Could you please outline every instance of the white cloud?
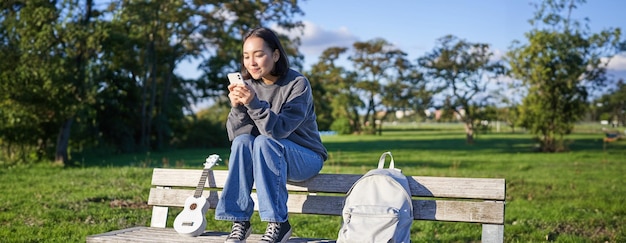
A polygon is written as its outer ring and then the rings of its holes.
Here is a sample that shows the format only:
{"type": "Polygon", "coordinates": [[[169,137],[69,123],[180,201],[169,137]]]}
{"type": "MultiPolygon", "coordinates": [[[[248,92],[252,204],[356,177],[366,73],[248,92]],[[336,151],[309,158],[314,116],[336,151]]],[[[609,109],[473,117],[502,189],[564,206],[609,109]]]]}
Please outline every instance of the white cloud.
{"type": "Polygon", "coordinates": [[[626,53],[621,53],[614,56],[613,57],[610,61],[607,67],[608,70],[617,71],[626,71],[626,53]]]}
{"type": "Polygon", "coordinates": [[[493,54],[494,55],[490,57],[491,62],[492,61],[499,61],[504,60],[507,51],[505,50],[503,50],[496,48],[490,50],[493,54]]]}
{"type": "Polygon", "coordinates": [[[303,21],[304,25],[302,32],[298,31],[293,31],[289,33],[282,30],[276,30],[291,36],[299,36],[301,40],[300,50],[304,55],[307,63],[311,63],[316,61],[322,53],[325,50],[330,47],[351,47],[353,43],[360,39],[345,27],[341,27],[335,30],[329,30],[308,21],[303,21]]]}
{"type": "Polygon", "coordinates": [[[336,30],[327,30],[311,22],[305,21],[304,36],[302,36],[302,41],[303,47],[305,46],[309,48],[323,48],[325,49],[332,46],[340,46],[344,47],[346,46],[350,46],[356,41],[360,39],[353,34],[345,27],[341,27],[336,30]]]}

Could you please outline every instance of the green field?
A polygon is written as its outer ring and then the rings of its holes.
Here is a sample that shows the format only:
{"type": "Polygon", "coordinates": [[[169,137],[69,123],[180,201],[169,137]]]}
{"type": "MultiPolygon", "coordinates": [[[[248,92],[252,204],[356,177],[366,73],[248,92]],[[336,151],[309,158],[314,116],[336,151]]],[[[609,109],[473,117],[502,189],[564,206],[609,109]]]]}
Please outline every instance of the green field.
{"type": "MultiPolygon", "coordinates": [[[[375,167],[381,152],[392,151],[397,166],[408,175],[505,178],[507,186],[505,242],[626,242],[626,191],[624,182],[626,169],[626,139],[604,145],[603,134],[595,127],[579,126],[576,133],[567,137],[570,148],[569,152],[551,154],[534,152],[535,144],[530,135],[521,133],[497,133],[479,134],[474,145],[466,145],[462,128],[457,125],[430,125],[394,126],[388,125],[381,136],[324,136],[323,140],[331,155],[322,172],[330,173],[363,173],[375,167]]],[[[87,235],[139,225],[149,225],[151,210],[146,204],[149,191],[151,169],[155,167],[180,167],[201,169],[206,155],[218,152],[226,162],[228,155],[228,148],[200,150],[181,150],[159,153],[115,155],[93,153],[86,155],[75,154],[72,158],[82,162],[80,167],[64,168],[48,164],[23,165],[0,168],[0,242],[84,242],[87,235]]],[[[479,242],[481,225],[462,223],[438,223],[427,221],[415,221],[412,230],[412,241],[417,242],[479,242]]],[[[291,215],[295,236],[335,238],[341,222],[340,217],[291,215]]],[[[230,224],[213,220],[211,211],[207,216],[209,230],[229,231],[230,224]]],[[[253,223],[255,233],[262,233],[265,227],[256,217],[253,223]]],[[[179,211],[170,209],[169,228],[179,211]]],[[[222,163],[214,169],[226,169],[226,164],[222,163]]]]}

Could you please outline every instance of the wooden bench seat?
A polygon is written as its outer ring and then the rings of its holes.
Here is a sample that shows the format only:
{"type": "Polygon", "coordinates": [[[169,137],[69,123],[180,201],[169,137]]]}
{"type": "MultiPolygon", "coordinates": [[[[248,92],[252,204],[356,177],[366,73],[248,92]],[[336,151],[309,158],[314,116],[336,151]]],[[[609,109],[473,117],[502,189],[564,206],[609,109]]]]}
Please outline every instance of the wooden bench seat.
{"type": "MultiPolygon", "coordinates": [[[[425,220],[476,223],[482,224],[482,242],[504,242],[505,179],[412,176],[408,176],[413,200],[415,220],[425,220]]],[[[197,237],[182,237],[172,228],[166,226],[169,207],[184,207],[185,199],[193,194],[203,170],[185,169],[165,169],[157,168],[153,170],[152,183],[148,203],[153,209],[150,227],[137,227],[88,236],[86,242],[224,242],[228,232],[207,232],[197,237]]],[[[288,209],[290,213],[322,215],[341,215],[344,197],[352,184],[362,176],[354,174],[321,174],[311,179],[298,183],[289,182],[288,187],[289,192],[288,209]]],[[[216,205],[227,175],[226,170],[211,170],[203,195],[207,197],[212,209],[216,205]]],[[[297,228],[289,242],[334,242],[334,240],[297,238],[297,228]]],[[[251,235],[248,241],[253,242],[261,235],[251,235]]],[[[252,195],[256,206],[256,195],[252,195]]]]}

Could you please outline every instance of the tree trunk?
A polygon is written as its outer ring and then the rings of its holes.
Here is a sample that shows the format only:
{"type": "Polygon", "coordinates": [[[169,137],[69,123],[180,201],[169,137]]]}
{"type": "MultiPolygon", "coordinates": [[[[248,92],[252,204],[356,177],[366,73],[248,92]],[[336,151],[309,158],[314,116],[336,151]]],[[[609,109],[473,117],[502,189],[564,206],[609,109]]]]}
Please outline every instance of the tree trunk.
{"type": "MultiPolygon", "coordinates": [[[[157,85],[158,85],[157,80],[158,73],[157,72],[157,60],[154,39],[150,44],[150,50],[151,62],[150,75],[151,73],[150,79],[151,87],[150,94],[150,98],[147,110],[148,112],[146,132],[146,138],[147,142],[148,150],[152,149],[152,142],[150,138],[152,137],[153,119],[155,116],[156,110],[155,105],[156,101],[157,85]]],[[[156,144],[156,147],[160,147],[160,144],[156,144]]],[[[157,121],[157,126],[160,125],[157,121]]],[[[158,127],[156,130],[159,131],[158,127]]]]}
{"type": "Polygon", "coordinates": [[[351,119],[352,123],[351,123],[353,130],[354,133],[360,134],[362,129],[361,122],[359,118],[358,110],[354,109],[352,109],[351,112],[351,117],[348,117],[351,119]]]}
{"type": "Polygon", "coordinates": [[[139,77],[132,72],[132,77],[135,82],[139,83],[139,79],[141,79],[141,83],[140,106],[140,132],[138,140],[138,146],[142,152],[145,148],[146,130],[146,126],[147,120],[146,116],[147,112],[146,98],[147,88],[147,75],[143,75],[143,77],[139,77]]]}
{"type": "Polygon", "coordinates": [[[384,111],[383,115],[379,119],[380,123],[378,125],[377,123],[378,129],[378,135],[381,136],[382,136],[382,133],[383,121],[386,120],[387,115],[393,112],[388,111],[384,111]]]}
{"type": "Polygon", "coordinates": [[[467,144],[473,144],[474,142],[474,130],[472,122],[471,121],[469,122],[465,122],[466,140],[467,144]]]}
{"type": "Polygon", "coordinates": [[[168,59],[168,72],[164,73],[164,80],[165,82],[162,89],[162,94],[159,100],[156,105],[157,109],[156,108],[157,123],[155,127],[156,131],[156,146],[159,150],[166,145],[165,141],[168,134],[166,134],[165,129],[168,125],[166,117],[170,115],[168,111],[169,100],[170,90],[171,90],[174,68],[176,64],[174,58],[170,57],[166,59],[168,59]]]}
{"type": "Polygon", "coordinates": [[[73,123],[73,118],[68,118],[62,125],[59,132],[57,139],[56,151],[55,156],[55,163],[58,163],[64,165],[68,162],[68,148],[70,135],[71,127],[73,123]]]}

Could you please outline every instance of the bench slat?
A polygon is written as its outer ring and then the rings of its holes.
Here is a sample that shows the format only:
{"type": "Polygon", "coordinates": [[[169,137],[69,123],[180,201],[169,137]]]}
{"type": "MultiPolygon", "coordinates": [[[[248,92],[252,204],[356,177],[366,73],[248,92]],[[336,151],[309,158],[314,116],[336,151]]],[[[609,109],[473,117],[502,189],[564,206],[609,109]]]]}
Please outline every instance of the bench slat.
{"type": "MultiPolygon", "coordinates": [[[[493,200],[505,200],[505,179],[474,178],[433,177],[423,176],[408,176],[411,191],[413,196],[424,197],[461,198],[493,200]]],[[[286,188],[290,191],[315,192],[346,193],[355,181],[359,179],[362,175],[350,174],[326,174],[322,173],[313,178],[304,182],[289,182],[286,188]]],[[[169,169],[155,168],[153,172],[152,181],[152,185],[157,186],[186,187],[191,187],[195,188],[202,173],[202,170],[192,169],[169,169]]],[[[207,182],[206,187],[217,188],[223,188],[225,180],[227,176],[227,170],[212,170],[207,182]]]]}
{"type": "MultiPolygon", "coordinates": [[[[460,201],[438,200],[424,200],[414,199],[414,218],[420,220],[454,221],[496,224],[504,224],[504,203],[491,201],[460,201]]],[[[318,214],[325,215],[340,215],[343,207],[344,196],[338,196],[310,195],[304,194],[290,194],[287,205],[290,213],[318,214]]],[[[184,203],[186,198],[194,194],[194,190],[178,189],[151,188],[148,204],[151,205],[184,207],[184,203]]],[[[204,190],[203,196],[208,197],[211,208],[215,208],[219,197],[218,196],[221,192],[210,190],[204,190]]],[[[254,192],[252,196],[255,203],[255,210],[258,210],[258,203],[254,192]]]]}
{"type": "MultiPolygon", "coordinates": [[[[173,228],[136,227],[127,229],[114,231],[102,234],[88,236],[85,242],[92,243],[115,242],[157,242],[188,243],[197,242],[220,243],[224,242],[228,234],[225,232],[216,232],[208,231],[196,237],[187,237],[179,235],[173,228]]],[[[318,239],[308,238],[299,238],[295,236],[286,241],[290,243],[301,242],[315,243],[336,242],[333,240],[318,239]]],[[[249,242],[256,242],[260,240],[262,235],[260,234],[251,234],[247,240],[249,242]]],[[[211,228],[211,224],[207,224],[207,229],[211,228]]]]}
{"type": "Polygon", "coordinates": [[[424,197],[455,198],[478,199],[505,201],[505,179],[477,178],[466,178],[444,177],[408,176],[409,184],[413,196],[424,197]]]}

